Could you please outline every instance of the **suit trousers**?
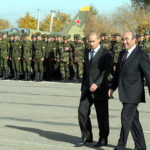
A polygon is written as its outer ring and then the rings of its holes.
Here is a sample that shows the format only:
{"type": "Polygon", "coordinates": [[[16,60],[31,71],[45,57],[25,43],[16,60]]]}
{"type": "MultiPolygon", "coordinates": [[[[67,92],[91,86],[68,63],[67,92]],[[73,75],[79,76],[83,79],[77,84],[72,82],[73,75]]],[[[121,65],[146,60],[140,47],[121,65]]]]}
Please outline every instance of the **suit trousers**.
{"type": "Polygon", "coordinates": [[[121,122],[122,126],[121,128],[120,137],[118,142],[118,146],[116,147],[125,148],[126,146],[127,140],[129,133],[130,130],[131,132],[131,134],[133,138],[135,145],[136,148],[142,150],[146,150],[145,138],[144,137],[143,130],[141,124],[139,120],[139,113],[137,109],[138,105],[138,104],[123,103],[123,108],[121,114],[121,122]]]}
{"type": "Polygon", "coordinates": [[[80,100],[80,102],[78,110],[78,116],[79,124],[82,136],[82,138],[86,138],[90,140],[94,139],[93,138],[91,122],[90,117],[91,110],[91,106],[94,104],[96,111],[97,118],[99,130],[99,137],[107,139],[107,138],[109,134],[109,122],[108,105],[108,99],[104,99],[100,97],[98,98],[100,99],[94,99],[94,96],[89,91],[84,98],[80,100]]]}

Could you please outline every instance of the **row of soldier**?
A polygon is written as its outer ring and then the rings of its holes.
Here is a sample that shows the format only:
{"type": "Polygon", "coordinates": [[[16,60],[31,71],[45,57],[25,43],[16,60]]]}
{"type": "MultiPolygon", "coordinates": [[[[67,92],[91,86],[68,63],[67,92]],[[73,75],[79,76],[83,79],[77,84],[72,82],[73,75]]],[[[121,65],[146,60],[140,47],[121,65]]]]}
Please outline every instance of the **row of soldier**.
{"type": "Polygon", "coordinates": [[[75,40],[74,42],[70,41],[70,36],[68,35],[63,36],[59,35],[49,35],[43,34],[42,37],[40,32],[32,35],[32,41],[29,40],[29,35],[25,33],[20,36],[16,33],[9,35],[9,40],[6,33],[2,33],[0,40],[0,72],[2,76],[2,79],[7,79],[11,76],[13,79],[18,80],[22,75],[24,80],[30,80],[32,76],[32,78],[37,81],[43,81],[43,75],[46,80],[68,80],[70,79],[81,80],[82,77],[83,61],[85,47],[80,35],[77,34],[74,36],[75,40]]]}
{"type": "MultiPolygon", "coordinates": [[[[44,80],[55,80],[68,81],[69,79],[75,81],[81,81],[82,77],[83,64],[84,56],[84,51],[90,48],[88,41],[88,37],[85,37],[83,40],[79,34],[74,34],[74,41],[71,41],[71,35],[60,36],[62,35],[49,35],[43,34],[43,35],[39,32],[32,35],[32,41],[29,40],[29,35],[25,33],[20,36],[16,33],[9,35],[9,39],[6,33],[2,33],[0,37],[0,72],[2,76],[2,79],[7,79],[11,77],[16,80],[22,78],[25,80],[29,80],[33,79],[36,81],[42,81],[44,76],[44,80]]],[[[100,45],[106,49],[112,51],[114,59],[114,67],[116,63],[120,52],[123,48],[121,40],[121,36],[118,32],[111,35],[111,40],[107,33],[103,33],[100,35],[101,39],[100,45]]],[[[150,47],[149,32],[146,31],[145,34],[141,34],[137,35],[137,44],[150,55],[150,47]]],[[[115,69],[115,68],[112,71],[112,76],[115,69]]]]}

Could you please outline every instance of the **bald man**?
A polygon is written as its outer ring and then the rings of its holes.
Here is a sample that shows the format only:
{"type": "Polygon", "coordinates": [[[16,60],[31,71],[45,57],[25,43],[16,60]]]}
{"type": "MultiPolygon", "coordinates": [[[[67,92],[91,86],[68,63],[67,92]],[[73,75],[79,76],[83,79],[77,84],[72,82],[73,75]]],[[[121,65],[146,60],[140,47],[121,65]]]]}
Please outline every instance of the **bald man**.
{"type": "Polygon", "coordinates": [[[110,98],[113,98],[113,92],[118,88],[120,101],[121,101],[123,106],[121,114],[121,123],[122,125],[120,133],[120,138],[119,138],[117,147],[113,150],[125,150],[126,145],[129,132],[130,130],[135,144],[135,146],[134,150],[146,150],[146,145],[142,127],[139,120],[139,113],[137,108],[138,108],[139,103],[144,102],[145,102],[144,81],[144,77],[146,78],[148,86],[150,93],[150,61],[146,53],[136,46],[136,40],[134,35],[132,32],[128,32],[123,35],[122,40],[124,48],[124,49],[120,54],[116,68],[116,72],[109,89],[108,94],[110,98]]]}

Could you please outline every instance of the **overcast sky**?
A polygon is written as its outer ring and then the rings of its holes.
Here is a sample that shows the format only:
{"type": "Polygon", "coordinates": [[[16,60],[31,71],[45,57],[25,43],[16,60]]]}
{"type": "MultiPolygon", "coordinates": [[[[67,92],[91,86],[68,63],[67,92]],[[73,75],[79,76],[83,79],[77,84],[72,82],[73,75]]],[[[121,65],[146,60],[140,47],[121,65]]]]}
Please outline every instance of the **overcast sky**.
{"type": "Polygon", "coordinates": [[[108,14],[115,10],[116,8],[127,4],[130,5],[132,5],[131,4],[130,0],[0,0],[0,19],[7,19],[12,25],[17,26],[16,22],[20,17],[24,17],[25,16],[27,12],[29,12],[31,16],[37,18],[38,15],[37,10],[40,9],[41,14],[40,16],[41,20],[44,19],[44,16],[50,13],[52,9],[53,10],[59,10],[66,13],[71,14],[73,17],[79,10],[79,9],[85,6],[93,5],[99,12],[100,13],[108,13],[108,14]]]}

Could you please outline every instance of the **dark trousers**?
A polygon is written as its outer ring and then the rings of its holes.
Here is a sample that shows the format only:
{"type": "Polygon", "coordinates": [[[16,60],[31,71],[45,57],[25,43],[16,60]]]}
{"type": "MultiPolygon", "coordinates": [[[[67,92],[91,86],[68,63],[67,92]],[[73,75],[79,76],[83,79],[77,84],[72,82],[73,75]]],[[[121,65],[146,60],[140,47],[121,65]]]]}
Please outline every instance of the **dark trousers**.
{"type": "Polygon", "coordinates": [[[100,97],[97,99],[91,98],[93,97],[90,92],[84,97],[84,98],[80,100],[79,108],[78,109],[78,113],[79,125],[81,130],[82,138],[86,138],[90,140],[93,139],[92,129],[90,117],[91,110],[91,106],[94,104],[96,111],[98,124],[99,130],[99,137],[101,138],[105,138],[107,139],[109,132],[109,122],[108,105],[108,99],[104,99],[100,97]]]}
{"type": "Polygon", "coordinates": [[[139,120],[139,113],[137,109],[138,105],[139,104],[133,104],[123,103],[123,108],[121,114],[121,123],[122,125],[120,134],[120,138],[118,142],[118,147],[125,148],[126,146],[127,140],[129,133],[130,130],[135,144],[135,146],[136,148],[142,150],[146,150],[146,147],[145,140],[142,127],[139,120]]]}

